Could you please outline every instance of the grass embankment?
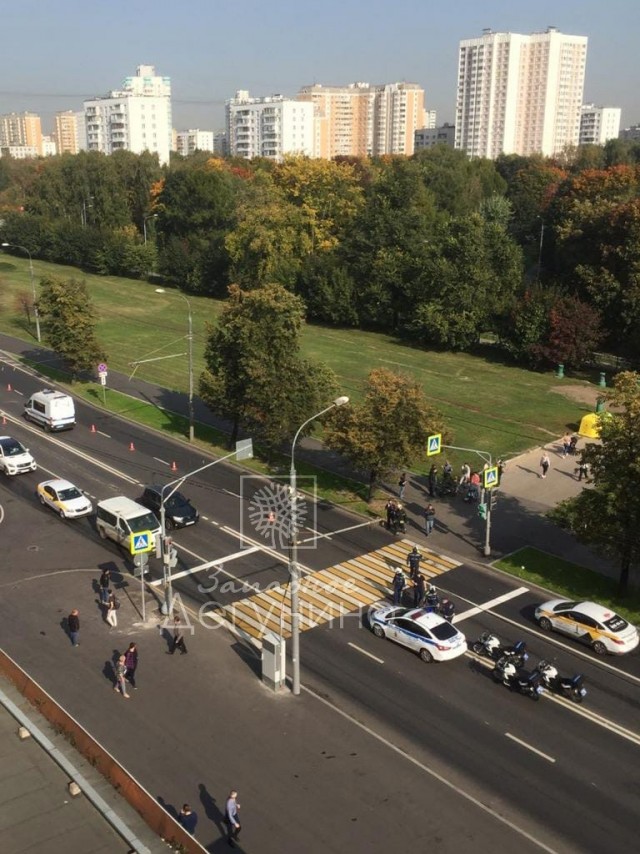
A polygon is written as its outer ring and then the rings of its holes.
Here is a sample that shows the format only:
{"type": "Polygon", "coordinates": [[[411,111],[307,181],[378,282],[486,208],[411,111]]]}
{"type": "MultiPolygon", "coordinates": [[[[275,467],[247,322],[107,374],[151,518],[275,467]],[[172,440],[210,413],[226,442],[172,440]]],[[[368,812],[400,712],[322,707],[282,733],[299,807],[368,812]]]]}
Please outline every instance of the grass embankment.
{"type": "MultiPolygon", "coordinates": [[[[540,446],[574,428],[589,408],[551,390],[562,384],[552,373],[535,373],[496,361],[489,349],[485,355],[430,352],[405,345],[390,335],[309,325],[303,332],[304,355],[323,360],[338,374],[340,390],[356,401],[361,395],[361,385],[371,368],[386,367],[412,376],[418,381],[430,401],[442,411],[456,446],[489,451],[495,458],[513,456],[531,447],[540,446]]],[[[157,294],[153,284],[122,278],[87,275],[77,269],[34,261],[36,280],[42,275],[81,276],[86,280],[98,316],[97,335],[107,354],[110,369],[130,374],[132,361],[154,359],[137,367],[136,376],[185,393],[187,386],[187,307],[176,291],[157,294]]],[[[30,293],[29,261],[4,255],[0,260],[0,331],[31,340],[34,332],[16,303],[19,293],[30,293]]],[[[194,337],[194,371],[197,378],[204,365],[207,321],[215,320],[223,303],[204,297],[192,297],[194,337]]],[[[454,464],[461,464],[463,456],[480,465],[479,459],[466,453],[446,452],[454,464]]],[[[413,469],[426,472],[432,461],[424,459],[413,469]]],[[[565,378],[565,384],[578,382],[565,378]]]]}
{"type": "Polygon", "coordinates": [[[496,567],[527,582],[541,586],[571,600],[586,601],[593,601],[611,608],[635,625],[640,625],[640,593],[634,592],[623,599],[618,596],[616,581],[578,565],[532,547],[525,547],[494,563],[496,567]]]}

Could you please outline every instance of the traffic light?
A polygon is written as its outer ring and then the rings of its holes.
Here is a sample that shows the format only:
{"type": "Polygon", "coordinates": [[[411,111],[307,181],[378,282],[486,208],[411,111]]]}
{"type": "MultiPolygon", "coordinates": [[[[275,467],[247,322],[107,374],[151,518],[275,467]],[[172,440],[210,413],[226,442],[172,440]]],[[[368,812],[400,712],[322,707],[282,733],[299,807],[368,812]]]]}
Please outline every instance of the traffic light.
{"type": "Polygon", "coordinates": [[[478,514],[481,519],[486,520],[487,516],[487,507],[486,503],[480,503],[478,506],[478,514]]]}

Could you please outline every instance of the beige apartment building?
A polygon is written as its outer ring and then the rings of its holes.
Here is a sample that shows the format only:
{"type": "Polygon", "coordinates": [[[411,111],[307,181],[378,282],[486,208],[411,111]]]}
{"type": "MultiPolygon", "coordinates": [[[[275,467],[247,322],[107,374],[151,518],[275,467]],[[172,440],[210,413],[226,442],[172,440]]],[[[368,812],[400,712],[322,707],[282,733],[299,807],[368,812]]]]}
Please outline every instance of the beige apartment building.
{"type": "Polygon", "coordinates": [[[314,135],[314,157],[329,159],[339,156],[377,156],[385,154],[397,154],[410,155],[414,153],[414,134],[416,129],[425,126],[424,91],[418,84],[402,82],[372,86],[363,82],[355,82],[346,86],[336,87],[319,84],[302,87],[297,96],[297,100],[313,102],[315,108],[314,135]]]}
{"type": "Polygon", "coordinates": [[[70,110],[56,113],[54,120],[53,139],[56,145],[56,150],[58,154],[66,153],[77,154],[79,151],[78,116],[76,112],[70,110]]]}
{"type": "Polygon", "coordinates": [[[578,146],[586,64],[587,37],[562,34],[554,27],[549,27],[546,31],[525,35],[484,30],[481,37],[460,41],[459,54],[455,133],[455,147],[466,151],[469,156],[494,159],[502,154],[555,156],[559,154],[568,146],[578,146]]]}
{"type": "Polygon", "coordinates": [[[29,112],[0,115],[0,148],[6,148],[19,147],[33,150],[36,155],[43,155],[43,137],[40,116],[29,112]]]}

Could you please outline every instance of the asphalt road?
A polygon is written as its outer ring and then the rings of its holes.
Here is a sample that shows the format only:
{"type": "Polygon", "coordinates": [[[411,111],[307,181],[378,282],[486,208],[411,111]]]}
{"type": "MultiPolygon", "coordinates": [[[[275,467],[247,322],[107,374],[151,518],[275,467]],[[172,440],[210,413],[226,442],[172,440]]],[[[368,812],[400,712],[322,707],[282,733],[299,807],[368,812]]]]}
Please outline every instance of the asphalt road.
{"type": "MultiPolygon", "coordinates": [[[[510,641],[524,637],[534,657],[556,658],[562,672],[584,671],[590,693],[583,708],[545,698],[536,704],[493,683],[486,669],[470,657],[428,667],[407,651],[373,637],[355,617],[303,633],[303,683],[315,692],[298,699],[270,696],[257,684],[258,659],[225,631],[197,630],[187,659],[166,659],[163,639],[142,623],[126,597],[119,628],[108,640],[95,604],[94,584],[99,566],[111,564],[136,601],[130,561],[114,544],[100,542],[89,519],[64,523],[34,499],[35,484],[50,475],[42,471],[0,482],[4,560],[1,603],[3,646],[106,745],[153,792],[173,803],[199,799],[209,821],[201,839],[215,850],[220,829],[219,801],[239,777],[251,805],[246,850],[385,850],[430,842],[438,851],[490,851],[499,845],[509,850],[610,851],[636,847],[638,797],[634,777],[640,738],[637,733],[639,654],[604,661],[558,636],[546,637],[532,625],[531,613],[542,594],[529,590],[459,624],[470,640],[488,627],[510,641]],[[126,706],[110,690],[111,656],[131,636],[143,644],[144,686],[126,706]],[[59,624],[73,606],[82,609],[82,646],[72,652],[59,624]],[[108,701],[115,701],[114,714],[103,714],[108,701]],[[458,788],[448,791],[434,773],[458,788]]],[[[42,469],[71,479],[93,496],[140,495],[140,483],[170,479],[207,461],[199,453],[79,404],[79,427],[51,438],[19,421],[23,396],[43,384],[18,371],[12,373],[12,391],[0,389],[0,408],[10,419],[4,430],[28,444],[42,469]]],[[[247,515],[250,501],[239,484],[239,468],[223,464],[204,472],[184,489],[204,515],[198,526],[175,533],[181,556],[180,570],[210,560],[228,558],[216,577],[228,583],[208,593],[198,588],[203,575],[188,576],[175,586],[193,606],[212,600],[224,604],[247,595],[246,587],[287,580],[286,553],[266,547],[229,559],[241,550],[238,533],[244,525],[254,544],[261,542],[247,515]]],[[[311,572],[388,544],[388,535],[378,527],[355,527],[357,520],[332,508],[320,507],[309,528],[327,536],[300,557],[311,572]]],[[[489,570],[463,565],[444,574],[439,586],[453,596],[460,612],[518,587],[489,570]]]]}

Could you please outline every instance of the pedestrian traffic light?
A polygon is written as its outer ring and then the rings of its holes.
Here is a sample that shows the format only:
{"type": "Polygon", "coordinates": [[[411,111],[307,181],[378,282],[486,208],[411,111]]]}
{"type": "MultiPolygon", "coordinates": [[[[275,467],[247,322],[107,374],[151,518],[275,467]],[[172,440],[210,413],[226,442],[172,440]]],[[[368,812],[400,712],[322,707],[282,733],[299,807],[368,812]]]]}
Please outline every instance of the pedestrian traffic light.
{"type": "Polygon", "coordinates": [[[487,516],[487,507],[486,503],[480,503],[478,506],[478,514],[480,518],[486,520],[487,516]]]}

